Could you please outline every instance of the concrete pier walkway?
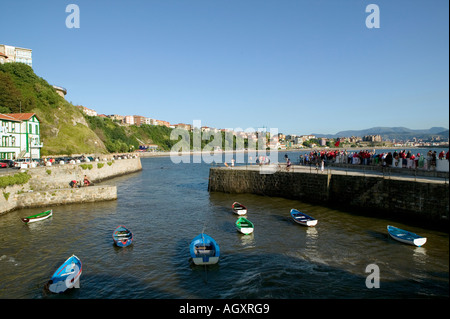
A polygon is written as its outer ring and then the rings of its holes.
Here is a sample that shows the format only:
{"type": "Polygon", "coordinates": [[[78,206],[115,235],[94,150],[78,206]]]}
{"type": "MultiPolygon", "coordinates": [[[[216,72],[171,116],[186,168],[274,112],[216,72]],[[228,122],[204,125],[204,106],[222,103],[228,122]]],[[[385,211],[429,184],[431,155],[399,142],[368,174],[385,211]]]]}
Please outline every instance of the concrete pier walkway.
{"type": "Polygon", "coordinates": [[[238,165],[233,167],[227,166],[229,167],[213,167],[219,169],[255,171],[259,172],[262,174],[269,174],[278,172],[295,173],[299,173],[343,175],[373,177],[377,177],[387,179],[432,183],[438,183],[449,184],[449,173],[439,174],[441,176],[432,176],[436,174],[417,174],[417,171],[405,169],[390,169],[390,168],[375,170],[364,166],[350,167],[327,166],[322,170],[312,165],[292,165],[288,170],[285,164],[271,164],[269,165],[238,165]]]}

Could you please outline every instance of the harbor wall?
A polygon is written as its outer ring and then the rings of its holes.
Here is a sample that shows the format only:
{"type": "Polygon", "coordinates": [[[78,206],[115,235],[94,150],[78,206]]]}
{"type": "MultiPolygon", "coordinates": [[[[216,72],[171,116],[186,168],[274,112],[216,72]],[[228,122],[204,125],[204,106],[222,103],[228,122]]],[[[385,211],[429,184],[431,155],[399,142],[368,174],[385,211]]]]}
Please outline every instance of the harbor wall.
{"type": "Polygon", "coordinates": [[[76,203],[94,202],[98,201],[117,200],[117,188],[114,186],[103,185],[105,186],[94,186],[77,188],[57,189],[46,191],[39,191],[28,193],[16,194],[16,208],[23,208],[42,207],[55,206],[76,203]]]}
{"type": "MultiPolygon", "coordinates": [[[[67,204],[111,200],[117,199],[117,190],[116,186],[103,185],[99,183],[108,179],[119,176],[136,172],[142,170],[141,162],[139,157],[111,161],[76,164],[66,164],[24,169],[18,170],[22,172],[26,171],[31,177],[27,183],[20,185],[14,185],[0,188],[0,214],[17,209],[23,208],[42,207],[67,204]],[[96,185],[92,186],[71,188],[69,184],[71,180],[83,181],[85,175],[96,185]]],[[[11,175],[15,174],[19,171],[14,171],[11,175]]]]}
{"type": "Polygon", "coordinates": [[[91,182],[98,183],[111,178],[135,172],[142,170],[141,160],[138,156],[133,158],[102,161],[77,164],[57,164],[50,166],[39,167],[28,169],[27,171],[32,177],[29,182],[29,185],[32,190],[42,190],[63,188],[67,188],[72,180],[76,180],[78,182],[83,182],[85,174],[91,182]]]}
{"type": "Polygon", "coordinates": [[[247,193],[296,199],[306,202],[329,205],[339,207],[345,206],[353,211],[379,213],[385,215],[401,215],[421,217],[428,221],[449,221],[449,183],[438,183],[378,177],[371,177],[362,175],[303,172],[276,172],[272,174],[262,174],[257,170],[211,168],[209,176],[209,191],[214,192],[237,193],[247,193]]]}

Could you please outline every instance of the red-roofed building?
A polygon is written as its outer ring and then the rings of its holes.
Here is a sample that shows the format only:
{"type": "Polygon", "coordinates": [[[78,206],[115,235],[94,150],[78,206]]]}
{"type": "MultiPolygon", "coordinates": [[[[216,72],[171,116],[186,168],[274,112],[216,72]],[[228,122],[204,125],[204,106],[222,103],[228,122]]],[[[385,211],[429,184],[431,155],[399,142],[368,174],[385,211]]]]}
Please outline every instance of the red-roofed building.
{"type": "Polygon", "coordinates": [[[38,118],[35,113],[12,113],[10,114],[0,114],[0,159],[10,159],[29,158],[36,159],[40,158],[40,151],[43,146],[40,139],[40,123],[38,118]]]}

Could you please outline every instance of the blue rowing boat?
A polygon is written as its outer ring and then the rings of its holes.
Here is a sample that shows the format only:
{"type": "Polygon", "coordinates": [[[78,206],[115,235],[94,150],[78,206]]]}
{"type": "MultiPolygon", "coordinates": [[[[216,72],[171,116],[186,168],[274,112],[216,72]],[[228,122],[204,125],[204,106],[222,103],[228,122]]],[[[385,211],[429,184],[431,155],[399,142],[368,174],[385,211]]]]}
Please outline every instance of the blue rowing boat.
{"type": "Polygon", "coordinates": [[[82,264],[80,259],[76,256],[72,255],[58,268],[52,276],[50,280],[47,284],[49,290],[54,293],[62,293],[68,289],[74,288],[79,288],[80,278],[82,271],[82,264]]]}
{"type": "Polygon", "coordinates": [[[318,221],[318,220],[306,214],[295,209],[291,209],[290,214],[292,215],[291,216],[296,223],[306,226],[310,226],[311,227],[316,225],[318,221]]]}
{"type": "Polygon", "coordinates": [[[202,233],[197,236],[191,241],[190,246],[190,254],[195,265],[209,265],[218,263],[220,255],[220,249],[218,244],[213,238],[206,234],[202,233]]]}
{"type": "Polygon", "coordinates": [[[120,224],[114,231],[112,235],[115,244],[119,247],[126,247],[130,245],[133,241],[133,235],[131,231],[124,226],[120,224]]]}
{"type": "Polygon", "coordinates": [[[389,225],[388,224],[387,229],[387,230],[390,236],[394,239],[403,243],[414,245],[419,247],[424,245],[426,243],[427,239],[427,238],[420,236],[416,234],[396,227],[389,225]]]}

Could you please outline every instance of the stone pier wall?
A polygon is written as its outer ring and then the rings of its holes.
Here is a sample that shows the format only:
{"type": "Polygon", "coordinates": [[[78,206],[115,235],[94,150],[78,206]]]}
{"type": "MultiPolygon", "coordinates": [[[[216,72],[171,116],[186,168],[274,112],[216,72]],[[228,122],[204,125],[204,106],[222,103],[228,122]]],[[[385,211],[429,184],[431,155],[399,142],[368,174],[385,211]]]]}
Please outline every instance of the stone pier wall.
{"type": "MultiPolygon", "coordinates": [[[[142,168],[140,158],[136,157],[137,158],[123,159],[113,161],[95,162],[76,164],[69,164],[23,169],[19,172],[26,171],[31,177],[26,184],[9,186],[0,189],[0,214],[17,209],[31,207],[42,207],[75,203],[102,201],[117,199],[117,189],[115,186],[99,185],[99,182],[115,177],[140,171],[142,168]],[[85,175],[96,185],[94,186],[75,188],[70,188],[69,184],[72,179],[82,183],[85,175]]],[[[19,171],[14,171],[11,175],[15,174],[19,171]]]]}
{"type": "Polygon", "coordinates": [[[412,179],[398,179],[347,174],[296,172],[278,172],[271,174],[261,174],[258,170],[211,168],[209,178],[209,191],[213,192],[238,193],[247,193],[296,199],[306,202],[321,204],[345,206],[354,210],[378,212],[386,214],[399,214],[424,218],[425,220],[440,221],[449,221],[449,187],[448,183],[425,182],[412,179]]]}
{"type": "Polygon", "coordinates": [[[62,205],[75,203],[94,202],[98,201],[115,200],[117,199],[117,188],[113,186],[104,185],[106,186],[94,186],[77,188],[59,189],[44,191],[38,191],[30,193],[24,193],[15,195],[16,203],[16,208],[21,208],[42,207],[62,205]]]}
{"type": "Polygon", "coordinates": [[[83,181],[85,174],[91,182],[99,182],[122,175],[128,174],[142,170],[141,162],[139,157],[135,157],[135,158],[106,161],[84,163],[78,164],[56,164],[52,166],[47,166],[34,168],[26,170],[32,177],[29,182],[30,188],[34,190],[43,190],[61,188],[68,188],[71,180],[83,181]]]}

